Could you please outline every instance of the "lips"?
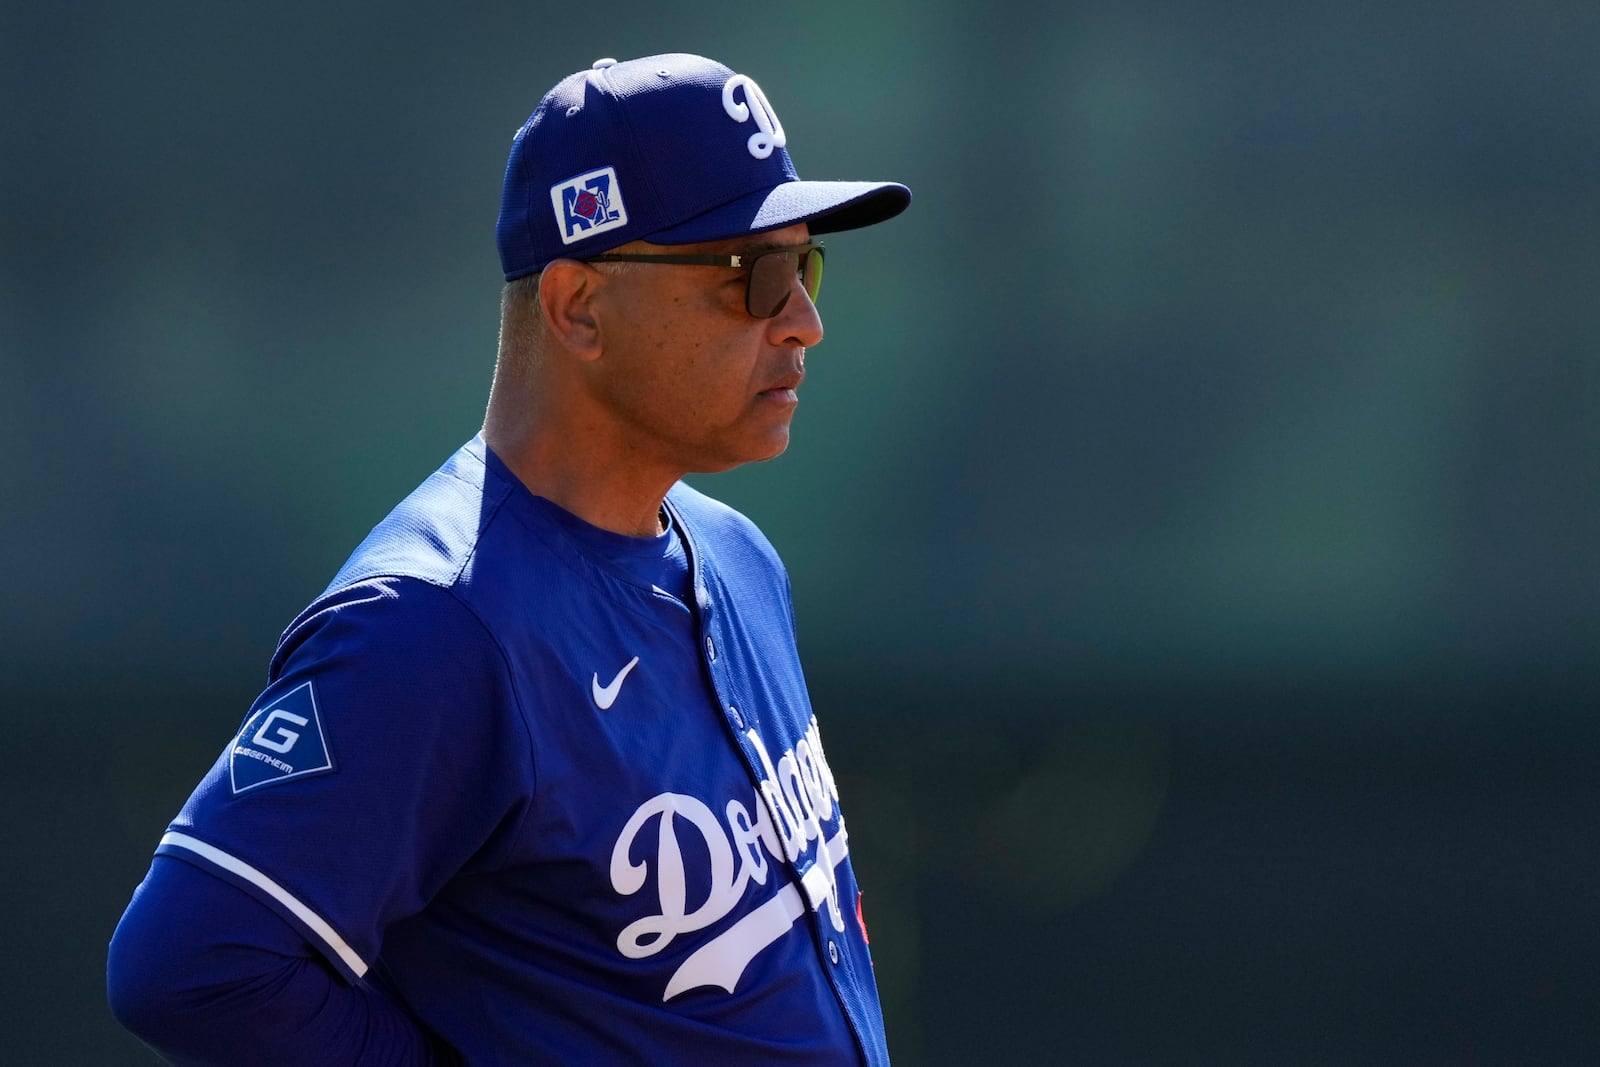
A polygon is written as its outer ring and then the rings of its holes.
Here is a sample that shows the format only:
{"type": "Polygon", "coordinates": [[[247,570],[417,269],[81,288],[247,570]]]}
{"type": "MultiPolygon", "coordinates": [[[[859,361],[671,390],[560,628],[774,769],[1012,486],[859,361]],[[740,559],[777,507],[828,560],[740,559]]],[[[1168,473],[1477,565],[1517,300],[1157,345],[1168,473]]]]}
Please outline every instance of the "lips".
{"type": "Polygon", "coordinates": [[[805,371],[797,370],[777,379],[761,391],[760,395],[769,397],[787,399],[797,399],[796,394],[805,376],[805,371]]]}

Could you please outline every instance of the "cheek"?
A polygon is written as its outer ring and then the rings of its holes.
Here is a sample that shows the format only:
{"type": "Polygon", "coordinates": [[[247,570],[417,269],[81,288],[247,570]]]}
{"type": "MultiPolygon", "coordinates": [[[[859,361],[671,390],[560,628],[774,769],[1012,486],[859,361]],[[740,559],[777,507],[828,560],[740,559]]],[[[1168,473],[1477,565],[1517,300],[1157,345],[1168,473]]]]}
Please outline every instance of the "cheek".
{"type": "Polygon", "coordinates": [[[672,395],[682,408],[708,413],[741,405],[748,392],[751,373],[751,360],[739,345],[727,338],[711,338],[702,333],[665,327],[656,334],[645,356],[642,376],[650,381],[653,388],[672,395]]]}
{"type": "Polygon", "coordinates": [[[723,305],[724,294],[715,290],[687,293],[666,293],[631,303],[627,331],[618,335],[617,360],[610,377],[613,395],[623,399],[636,418],[663,425],[696,423],[704,430],[737,421],[750,407],[757,357],[762,341],[758,324],[753,328],[740,303],[736,315],[723,305]]]}

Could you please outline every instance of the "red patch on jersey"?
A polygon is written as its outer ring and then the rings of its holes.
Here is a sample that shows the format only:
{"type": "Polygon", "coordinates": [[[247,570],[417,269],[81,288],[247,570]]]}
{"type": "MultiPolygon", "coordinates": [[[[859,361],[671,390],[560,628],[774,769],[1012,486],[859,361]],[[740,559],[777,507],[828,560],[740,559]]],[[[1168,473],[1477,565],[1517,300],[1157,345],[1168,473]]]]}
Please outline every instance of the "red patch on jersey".
{"type": "Polygon", "coordinates": [[[866,943],[870,944],[870,937],[868,934],[866,924],[864,919],[862,901],[864,894],[858,890],[858,895],[856,911],[856,915],[863,934],[863,938],[866,943]]]}

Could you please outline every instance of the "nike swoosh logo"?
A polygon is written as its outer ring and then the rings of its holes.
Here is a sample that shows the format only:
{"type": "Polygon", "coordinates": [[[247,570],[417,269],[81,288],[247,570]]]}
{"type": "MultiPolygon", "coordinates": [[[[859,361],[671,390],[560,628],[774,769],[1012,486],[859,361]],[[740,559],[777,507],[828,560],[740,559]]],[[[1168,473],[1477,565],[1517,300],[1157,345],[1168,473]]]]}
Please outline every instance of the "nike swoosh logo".
{"type": "Polygon", "coordinates": [[[635,655],[617,674],[607,686],[601,687],[597,673],[592,678],[592,697],[595,704],[600,710],[607,710],[613,705],[627,676],[639,662],[639,657],[635,655]]]}

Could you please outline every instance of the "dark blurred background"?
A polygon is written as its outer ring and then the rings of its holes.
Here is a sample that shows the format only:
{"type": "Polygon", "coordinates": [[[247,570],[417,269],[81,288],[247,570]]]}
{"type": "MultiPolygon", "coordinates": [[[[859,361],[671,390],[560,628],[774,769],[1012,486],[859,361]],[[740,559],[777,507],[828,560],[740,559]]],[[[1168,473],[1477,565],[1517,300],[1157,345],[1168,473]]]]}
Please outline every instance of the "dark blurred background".
{"type": "Polygon", "coordinates": [[[883,4],[329,5],[5,4],[0,13],[0,523],[0,737],[4,737],[4,1053],[15,1064],[148,1064],[103,1007],[104,945],[163,828],[252,701],[279,629],[322,587],[371,524],[478,426],[492,364],[499,283],[492,233],[508,139],[549,84],[598,57],[700,50],[756,78],[774,103],[803,176],[903,179],[917,199],[901,220],[831,239],[826,323],[788,456],[697,484],[754,516],[788,559],[812,688],[847,807],[897,1063],[1559,1064],[1600,1062],[1600,660],[1600,311],[1600,31],[1593,2],[883,4]]]}

